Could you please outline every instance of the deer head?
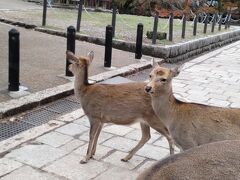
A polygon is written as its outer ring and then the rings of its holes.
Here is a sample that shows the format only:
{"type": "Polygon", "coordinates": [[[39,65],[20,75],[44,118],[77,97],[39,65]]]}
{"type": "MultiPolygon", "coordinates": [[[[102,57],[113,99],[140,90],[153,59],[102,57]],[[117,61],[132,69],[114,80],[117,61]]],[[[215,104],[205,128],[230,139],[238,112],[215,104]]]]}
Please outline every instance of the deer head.
{"type": "Polygon", "coordinates": [[[170,91],[171,89],[171,83],[172,79],[178,75],[180,71],[179,68],[177,68],[171,69],[162,67],[158,65],[156,65],[154,69],[151,71],[150,76],[149,74],[150,79],[149,83],[145,86],[145,91],[148,93],[153,94],[157,92],[160,93],[165,93],[170,91]]]}
{"type": "Polygon", "coordinates": [[[68,51],[66,53],[67,60],[71,63],[73,63],[69,65],[69,70],[75,75],[81,72],[85,69],[88,68],[88,67],[91,63],[94,57],[94,53],[93,51],[89,52],[87,56],[80,56],[79,58],[75,56],[72,52],[68,51]]]}

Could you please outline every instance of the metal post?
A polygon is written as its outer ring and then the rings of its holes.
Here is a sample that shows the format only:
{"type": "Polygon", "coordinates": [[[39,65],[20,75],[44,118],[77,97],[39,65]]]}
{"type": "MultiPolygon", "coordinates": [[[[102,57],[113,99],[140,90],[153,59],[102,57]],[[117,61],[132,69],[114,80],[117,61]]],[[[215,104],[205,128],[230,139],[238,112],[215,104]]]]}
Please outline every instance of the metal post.
{"type": "Polygon", "coordinates": [[[156,44],[157,35],[158,21],[159,16],[157,12],[154,17],[154,24],[153,29],[152,40],[152,44],[156,44]]]}
{"type": "Polygon", "coordinates": [[[220,19],[218,23],[218,30],[221,31],[222,21],[222,13],[220,16],[220,19]]]}
{"type": "Polygon", "coordinates": [[[135,57],[137,59],[141,59],[142,55],[142,46],[143,30],[143,24],[141,23],[139,23],[137,27],[137,33],[136,42],[135,57]]]}
{"type": "Polygon", "coordinates": [[[15,29],[11,29],[9,32],[9,81],[8,90],[11,91],[19,91],[19,84],[20,86],[19,79],[19,60],[20,56],[19,45],[19,32],[15,29]]]}
{"type": "Polygon", "coordinates": [[[184,39],[185,38],[186,24],[186,16],[184,13],[182,23],[182,38],[184,39]]]}
{"type": "Polygon", "coordinates": [[[228,26],[228,22],[230,14],[228,12],[227,15],[225,22],[225,28],[226,30],[228,26]]]}
{"type": "Polygon", "coordinates": [[[228,20],[227,27],[228,28],[230,28],[231,20],[231,11],[230,11],[228,20]]]}
{"type": "Polygon", "coordinates": [[[79,2],[78,11],[77,24],[77,29],[76,27],[78,33],[79,31],[80,33],[80,28],[82,13],[82,9],[84,0],[80,0],[79,2]]]}
{"type": "Polygon", "coordinates": [[[170,15],[169,24],[169,41],[172,41],[173,39],[173,14],[171,11],[170,15]]]}
{"type": "MultiPolygon", "coordinates": [[[[67,50],[73,52],[71,53],[75,53],[75,39],[76,31],[74,27],[73,26],[69,26],[67,29],[67,50]]],[[[68,68],[70,64],[71,63],[67,60],[69,59],[66,59],[66,66],[65,75],[67,76],[71,76],[69,77],[73,76],[72,72],[71,71],[70,72],[68,68]]]]}
{"type": "Polygon", "coordinates": [[[208,13],[204,23],[204,28],[203,32],[205,35],[207,31],[207,27],[209,19],[209,15],[208,13]]]}
{"type": "Polygon", "coordinates": [[[194,21],[193,34],[193,36],[196,36],[197,30],[197,29],[198,15],[196,14],[194,21]]]}
{"type": "Polygon", "coordinates": [[[43,0],[43,13],[42,22],[42,26],[45,26],[46,25],[46,21],[47,9],[47,0],[43,0]]]}
{"type": "Polygon", "coordinates": [[[106,26],[105,44],[105,52],[104,63],[104,67],[111,67],[112,51],[112,41],[113,31],[113,27],[111,25],[107,25],[109,26],[106,26]]]}
{"type": "Polygon", "coordinates": [[[115,32],[116,20],[117,6],[115,5],[113,5],[112,19],[112,26],[113,30],[112,34],[113,38],[115,36],[115,32]]]}
{"type": "Polygon", "coordinates": [[[211,32],[213,33],[215,28],[216,20],[216,15],[215,13],[213,18],[211,32]]]}

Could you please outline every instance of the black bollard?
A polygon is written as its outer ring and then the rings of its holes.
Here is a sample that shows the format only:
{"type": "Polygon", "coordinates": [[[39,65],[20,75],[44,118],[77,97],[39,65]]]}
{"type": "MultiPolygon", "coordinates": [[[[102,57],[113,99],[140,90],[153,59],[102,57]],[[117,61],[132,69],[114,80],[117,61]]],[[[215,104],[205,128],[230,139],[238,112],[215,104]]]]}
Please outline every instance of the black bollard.
{"type": "Polygon", "coordinates": [[[208,13],[204,23],[204,28],[203,32],[205,35],[207,31],[207,27],[209,19],[209,15],[208,13]]]}
{"type": "Polygon", "coordinates": [[[113,5],[112,19],[112,26],[113,30],[112,35],[114,38],[115,34],[116,20],[117,6],[115,5],[113,5]]]}
{"type": "Polygon", "coordinates": [[[218,31],[221,31],[222,21],[222,15],[221,13],[220,18],[218,24],[218,31]]]}
{"type": "Polygon", "coordinates": [[[143,24],[141,23],[139,23],[137,27],[137,33],[136,42],[135,57],[137,59],[141,59],[142,55],[142,46],[143,30],[143,24]]]}
{"type": "Polygon", "coordinates": [[[157,35],[158,21],[159,16],[157,12],[154,17],[154,24],[153,29],[152,40],[152,44],[156,44],[157,35]]]}
{"type": "Polygon", "coordinates": [[[171,11],[169,21],[169,41],[172,41],[173,39],[173,14],[171,11]]]}
{"type": "Polygon", "coordinates": [[[216,15],[215,13],[213,18],[211,32],[213,33],[215,28],[216,20],[216,15]]]}
{"type": "Polygon", "coordinates": [[[112,51],[112,41],[113,31],[113,27],[111,25],[107,25],[109,26],[106,26],[105,44],[105,52],[104,63],[104,67],[109,67],[109,68],[111,67],[112,51]]]}
{"type": "Polygon", "coordinates": [[[185,38],[186,24],[186,16],[184,13],[182,23],[182,36],[180,36],[184,39],[185,38]]]}
{"type": "Polygon", "coordinates": [[[193,36],[196,36],[197,30],[197,29],[198,15],[196,14],[194,21],[193,34],[193,36]]]}
{"type": "Polygon", "coordinates": [[[79,2],[78,11],[77,26],[76,30],[77,28],[77,32],[80,32],[81,19],[82,15],[82,9],[84,0],[80,0],[79,2]]]}
{"type": "Polygon", "coordinates": [[[20,49],[19,36],[19,32],[15,29],[11,29],[9,32],[9,81],[8,90],[11,91],[19,91],[19,84],[20,86],[19,79],[19,64],[20,54],[19,47],[20,49]]]}
{"type": "Polygon", "coordinates": [[[230,28],[231,20],[231,10],[230,12],[228,20],[227,27],[228,28],[230,28]]]}
{"type": "Polygon", "coordinates": [[[47,9],[47,0],[43,0],[43,13],[42,22],[42,26],[45,26],[46,25],[46,21],[47,9]]]}
{"type": "Polygon", "coordinates": [[[225,18],[226,18],[225,23],[225,29],[229,28],[228,27],[228,23],[230,14],[228,12],[227,15],[225,18]]]}
{"type": "MultiPolygon", "coordinates": [[[[74,27],[73,26],[69,26],[67,29],[67,50],[73,52],[71,53],[75,53],[75,39],[76,31],[74,27]]],[[[71,71],[69,71],[68,66],[69,68],[70,63],[67,58],[66,61],[66,66],[65,75],[70,77],[74,76],[73,75],[71,71]]]]}

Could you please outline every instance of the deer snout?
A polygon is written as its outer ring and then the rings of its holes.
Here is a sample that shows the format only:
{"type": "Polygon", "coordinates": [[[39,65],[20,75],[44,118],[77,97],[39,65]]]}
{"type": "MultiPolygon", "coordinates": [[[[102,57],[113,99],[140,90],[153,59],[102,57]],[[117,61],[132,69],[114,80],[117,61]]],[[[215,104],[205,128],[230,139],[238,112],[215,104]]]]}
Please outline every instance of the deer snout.
{"type": "Polygon", "coordinates": [[[145,86],[145,90],[148,94],[151,90],[153,88],[150,86],[145,86]]]}

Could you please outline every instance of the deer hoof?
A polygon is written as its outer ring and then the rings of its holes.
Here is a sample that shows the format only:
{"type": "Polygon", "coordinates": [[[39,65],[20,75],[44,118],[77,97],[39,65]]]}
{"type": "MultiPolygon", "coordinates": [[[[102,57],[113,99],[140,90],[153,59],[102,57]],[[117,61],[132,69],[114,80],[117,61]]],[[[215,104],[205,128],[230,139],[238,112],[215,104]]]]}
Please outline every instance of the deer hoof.
{"type": "Polygon", "coordinates": [[[80,164],[86,164],[87,162],[85,159],[83,160],[82,161],[81,159],[80,164]]]}
{"type": "Polygon", "coordinates": [[[122,158],[121,161],[126,162],[128,161],[128,159],[122,158]]]}

